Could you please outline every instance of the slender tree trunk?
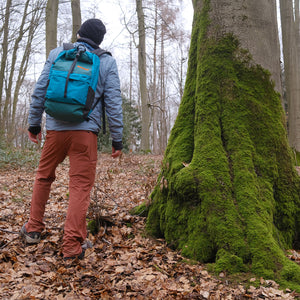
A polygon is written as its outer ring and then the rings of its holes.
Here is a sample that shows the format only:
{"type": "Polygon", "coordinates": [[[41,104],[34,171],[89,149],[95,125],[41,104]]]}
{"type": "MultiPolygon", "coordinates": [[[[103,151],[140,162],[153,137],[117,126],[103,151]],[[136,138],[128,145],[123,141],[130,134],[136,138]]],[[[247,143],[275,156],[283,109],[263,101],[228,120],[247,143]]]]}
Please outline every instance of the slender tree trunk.
{"type": "Polygon", "coordinates": [[[299,56],[300,48],[299,19],[299,1],[295,1],[295,12],[292,0],[281,0],[280,2],[283,43],[284,63],[284,68],[286,93],[288,108],[288,133],[290,145],[300,153],[300,81],[300,60],[299,56]]]}
{"type": "Polygon", "coordinates": [[[160,142],[161,154],[163,153],[167,145],[167,129],[168,131],[167,120],[166,99],[166,91],[165,80],[166,76],[165,67],[165,51],[164,47],[165,39],[165,24],[161,24],[161,68],[160,72],[161,74],[160,89],[161,93],[160,97],[161,99],[160,108],[161,106],[160,117],[161,115],[160,122],[161,126],[160,127],[160,142]]]}
{"type": "Polygon", "coordinates": [[[59,1],[57,0],[49,0],[47,1],[46,14],[46,55],[47,59],[51,50],[57,47],[57,25],[58,9],[58,5],[59,1]]]}
{"type": "Polygon", "coordinates": [[[184,93],[177,118],[170,136],[157,186],[153,192],[147,219],[147,230],[154,235],[165,238],[169,244],[182,250],[183,255],[205,262],[215,262],[214,267],[216,272],[252,272],[266,279],[275,279],[293,289],[300,290],[300,267],[286,257],[282,249],[300,248],[300,179],[296,172],[286,136],[283,110],[280,97],[276,90],[280,87],[278,80],[280,66],[275,7],[275,1],[213,0],[193,0],[195,11],[187,77],[184,93]]]}
{"type": "Polygon", "coordinates": [[[81,11],[80,0],[71,0],[72,16],[72,22],[73,24],[72,29],[72,42],[76,42],[77,38],[77,33],[80,28],[81,24],[81,11]]]}
{"type": "Polygon", "coordinates": [[[153,130],[153,134],[152,132],[153,140],[153,151],[154,155],[159,153],[160,144],[159,146],[158,133],[158,111],[157,106],[159,105],[158,101],[157,92],[157,51],[158,29],[158,12],[157,1],[155,1],[155,10],[154,31],[153,50],[154,48],[153,55],[153,73],[152,94],[152,108],[153,124],[152,122],[153,130]]]}
{"type": "Polygon", "coordinates": [[[132,104],[133,94],[133,63],[133,47],[132,38],[130,35],[130,72],[129,89],[129,97],[130,105],[132,104]]]}
{"type": "Polygon", "coordinates": [[[11,0],[7,0],[6,5],[4,22],[3,29],[3,38],[1,55],[0,76],[0,123],[1,127],[0,132],[0,137],[1,135],[1,131],[3,130],[4,126],[4,121],[1,116],[2,116],[3,104],[3,100],[5,97],[3,90],[4,83],[5,71],[8,54],[8,45],[9,27],[10,11],[12,3],[12,1],[11,0]]]}
{"type": "Polygon", "coordinates": [[[141,149],[146,151],[150,150],[150,145],[149,122],[149,111],[147,91],[147,84],[146,61],[146,39],[145,22],[143,6],[142,0],[136,0],[136,8],[138,19],[139,44],[138,47],[138,63],[140,86],[141,106],[142,118],[142,122],[141,145],[141,149]]]}

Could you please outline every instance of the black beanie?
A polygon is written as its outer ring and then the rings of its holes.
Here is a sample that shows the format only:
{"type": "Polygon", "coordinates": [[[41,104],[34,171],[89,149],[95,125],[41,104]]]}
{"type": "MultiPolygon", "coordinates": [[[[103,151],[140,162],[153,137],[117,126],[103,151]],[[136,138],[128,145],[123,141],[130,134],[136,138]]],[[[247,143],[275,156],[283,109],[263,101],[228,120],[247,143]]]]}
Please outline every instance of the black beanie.
{"type": "Polygon", "coordinates": [[[78,32],[81,38],[85,38],[90,40],[94,42],[97,46],[99,46],[103,40],[106,30],[105,26],[101,20],[97,19],[89,19],[82,24],[78,32]]]}

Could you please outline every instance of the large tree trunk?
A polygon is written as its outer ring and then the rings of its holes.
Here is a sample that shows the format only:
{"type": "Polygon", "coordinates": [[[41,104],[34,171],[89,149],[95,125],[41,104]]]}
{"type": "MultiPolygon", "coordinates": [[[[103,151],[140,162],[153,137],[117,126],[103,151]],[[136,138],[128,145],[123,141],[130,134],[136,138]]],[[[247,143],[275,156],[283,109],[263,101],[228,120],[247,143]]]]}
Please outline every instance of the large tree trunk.
{"type": "Polygon", "coordinates": [[[147,228],[150,233],[165,238],[168,243],[182,250],[183,255],[205,262],[215,262],[215,271],[237,272],[250,271],[266,279],[275,278],[284,284],[289,281],[289,287],[300,289],[300,267],[285,257],[283,249],[299,247],[300,239],[300,202],[299,198],[300,180],[293,165],[291,152],[288,144],[284,122],[284,115],[279,94],[276,89],[280,90],[279,73],[279,47],[276,31],[275,1],[193,0],[195,11],[187,77],[183,98],[175,124],[172,130],[158,183],[153,193],[147,220],[147,228]],[[269,71],[272,75],[275,85],[269,75],[269,71]]]}
{"type": "Polygon", "coordinates": [[[299,74],[300,70],[300,64],[299,51],[300,45],[299,22],[299,1],[295,1],[295,13],[292,0],[281,0],[280,2],[283,43],[284,63],[285,82],[286,90],[286,95],[288,107],[288,133],[290,145],[300,153],[300,81],[299,83],[300,78],[299,74]]]}

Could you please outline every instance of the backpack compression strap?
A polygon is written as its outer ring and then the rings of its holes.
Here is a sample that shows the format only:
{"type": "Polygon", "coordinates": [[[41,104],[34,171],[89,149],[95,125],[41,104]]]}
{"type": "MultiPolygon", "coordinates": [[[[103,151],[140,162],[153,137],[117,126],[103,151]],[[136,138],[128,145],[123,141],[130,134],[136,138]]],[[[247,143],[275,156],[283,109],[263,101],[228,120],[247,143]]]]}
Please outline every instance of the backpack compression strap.
{"type": "Polygon", "coordinates": [[[64,95],[64,98],[68,97],[67,96],[67,89],[70,75],[71,75],[72,72],[73,74],[74,69],[79,58],[81,54],[82,53],[86,51],[84,47],[84,49],[81,49],[78,47],[77,53],[75,58],[68,72],[66,80],[64,95]]]}

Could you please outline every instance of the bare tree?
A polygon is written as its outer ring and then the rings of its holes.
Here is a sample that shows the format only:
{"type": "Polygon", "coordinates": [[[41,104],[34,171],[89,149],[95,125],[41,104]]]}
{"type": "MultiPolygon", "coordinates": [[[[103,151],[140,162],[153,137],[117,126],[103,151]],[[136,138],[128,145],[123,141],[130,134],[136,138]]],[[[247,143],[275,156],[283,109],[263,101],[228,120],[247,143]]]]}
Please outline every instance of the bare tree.
{"type": "Polygon", "coordinates": [[[15,137],[15,132],[14,130],[16,122],[15,117],[18,103],[20,98],[19,92],[22,85],[28,68],[28,63],[30,59],[33,42],[37,29],[40,27],[41,19],[45,8],[43,0],[32,1],[26,0],[24,3],[12,4],[7,3],[6,11],[6,18],[4,21],[4,31],[5,41],[1,58],[1,74],[3,74],[0,80],[1,92],[1,100],[0,115],[2,134],[3,140],[5,137],[7,144],[12,144],[15,137]],[[9,20],[18,20],[18,22],[13,22],[10,24],[9,20]],[[7,9],[8,7],[9,13],[7,13],[7,9]],[[10,48],[9,54],[7,53],[10,48]]]}
{"type": "MultiPolygon", "coordinates": [[[[146,78],[138,80],[143,84],[147,94],[145,97],[147,111],[148,125],[144,125],[144,130],[149,137],[149,149],[156,153],[161,153],[165,150],[170,127],[170,111],[176,112],[181,96],[180,92],[176,93],[175,88],[168,85],[168,82],[174,83],[176,80],[172,80],[170,76],[177,72],[176,76],[180,74],[180,69],[175,71],[176,65],[179,68],[183,66],[182,60],[176,57],[176,52],[178,51],[179,37],[182,32],[182,28],[177,28],[178,9],[175,2],[170,2],[166,3],[159,0],[151,0],[146,2],[143,8],[145,32],[146,36],[145,41],[145,48],[147,44],[147,52],[142,56],[138,51],[138,62],[140,62],[139,58],[145,57],[146,65],[146,78]],[[169,101],[177,98],[176,105],[172,105],[169,101]]],[[[139,51],[142,49],[138,46],[142,45],[137,37],[140,32],[136,26],[137,22],[136,17],[139,14],[130,15],[130,10],[123,10],[124,24],[130,35],[130,37],[139,51]]],[[[129,63],[130,68],[129,99],[138,90],[140,96],[138,99],[140,106],[141,115],[143,115],[142,109],[143,105],[141,99],[141,85],[132,85],[133,81],[132,78],[134,64],[132,62],[133,52],[130,52],[131,63],[129,63]]],[[[189,39],[179,41],[182,46],[188,43],[189,39]]],[[[186,57],[188,47],[184,47],[185,51],[186,57]]],[[[182,70],[181,74],[184,78],[185,71],[182,70]]],[[[176,89],[181,90],[176,82],[176,89]]],[[[141,65],[138,70],[141,71],[141,65]]]]}
{"type": "Polygon", "coordinates": [[[150,100],[152,113],[153,143],[153,152],[159,154],[163,153],[166,147],[167,143],[168,130],[170,127],[170,120],[167,108],[168,106],[168,100],[170,88],[168,86],[167,82],[171,76],[169,71],[171,68],[170,66],[174,65],[174,61],[168,61],[167,57],[171,52],[166,51],[166,47],[170,46],[174,49],[174,42],[178,37],[178,33],[182,31],[176,27],[177,14],[178,10],[175,5],[173,8],[170,2],[167,5],[164,1],[156,0],[153,3],[153,19],[154,21],[152,25],[154,38],[153,45],[153,77],[152,75],[153,81],[151,85],[153,92],[148,94],[152,97],[150,100]]]}

